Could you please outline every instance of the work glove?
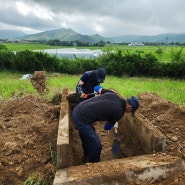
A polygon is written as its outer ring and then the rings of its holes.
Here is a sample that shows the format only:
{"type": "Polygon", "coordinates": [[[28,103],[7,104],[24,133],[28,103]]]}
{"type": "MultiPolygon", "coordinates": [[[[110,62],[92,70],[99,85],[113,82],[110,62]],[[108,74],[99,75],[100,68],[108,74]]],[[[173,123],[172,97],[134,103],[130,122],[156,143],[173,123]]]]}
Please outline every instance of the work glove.
{"type": "Polygon", "coordinates": [[[84,99],[87,99],[88,98],[88,94],[82,93],[80,97],[84,99]]]}
{"type": "Polygon", "coordinates": [[[111,130],[113,126],[111,124],[107,123],[104,125],[104,130],[111,130]]]}
{"type": "Polygon", "coordinates": [[[99,85],[97,86],[95,86],[94,89],[95,92],[99,93],[99,90],[102,88],[104,88],[99,85]]]}
{"type": "Polygon", "coordinates": [[[83,93],[83,89],[81,85],[77,85],[76,88],[76,92],[79,94],[83,93]]]}

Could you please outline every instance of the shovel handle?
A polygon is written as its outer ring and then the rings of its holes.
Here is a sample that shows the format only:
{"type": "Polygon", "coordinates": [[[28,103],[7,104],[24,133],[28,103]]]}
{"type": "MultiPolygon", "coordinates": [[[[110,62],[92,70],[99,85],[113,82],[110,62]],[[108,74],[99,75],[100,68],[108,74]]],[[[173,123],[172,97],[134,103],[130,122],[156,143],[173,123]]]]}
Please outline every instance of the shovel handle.
{"type": "Polygon", "coordinates": [[[118,132],[116,127],[114,128],[115,130],[115,134],[119,133],[118,132]]]}

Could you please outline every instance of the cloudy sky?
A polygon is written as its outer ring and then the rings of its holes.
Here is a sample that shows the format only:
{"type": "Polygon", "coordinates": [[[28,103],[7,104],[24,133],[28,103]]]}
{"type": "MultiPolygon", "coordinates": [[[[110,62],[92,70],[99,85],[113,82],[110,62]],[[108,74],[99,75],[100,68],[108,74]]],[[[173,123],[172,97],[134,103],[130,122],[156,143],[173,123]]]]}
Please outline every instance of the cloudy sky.
{"type": "Polygon", "coordinates": [[[98,34],[104,37],[126,35],[156,35],[166,33],[185,33],[185,25],[184,21],[185,17],[185,0],[0,0],[0,30],[18,30],[23,31],[29,34],[61,28],[70,28],[79,33],[87,35],[98,34]]]}

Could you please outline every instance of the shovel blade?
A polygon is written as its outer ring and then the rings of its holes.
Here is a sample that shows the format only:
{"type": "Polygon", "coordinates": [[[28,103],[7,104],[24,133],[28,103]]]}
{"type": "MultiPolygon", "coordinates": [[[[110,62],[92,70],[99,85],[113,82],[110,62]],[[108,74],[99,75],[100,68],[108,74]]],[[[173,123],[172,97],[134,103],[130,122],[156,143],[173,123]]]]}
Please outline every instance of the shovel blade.
{"type": "Polygon", "coordinates": [[[112,147],[112,151],[113,155],[118,155],[120,151],[120,140],[119,142],[116,138],[113,142],[112,147]]]}

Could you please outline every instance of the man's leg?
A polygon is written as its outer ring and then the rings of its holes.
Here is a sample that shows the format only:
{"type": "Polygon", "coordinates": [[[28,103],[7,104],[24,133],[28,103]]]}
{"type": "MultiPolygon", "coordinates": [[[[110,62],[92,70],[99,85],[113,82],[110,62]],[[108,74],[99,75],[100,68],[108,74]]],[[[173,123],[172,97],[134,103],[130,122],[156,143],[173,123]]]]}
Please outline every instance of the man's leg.
{"type": "Polygon", "coordinates": [[[77,130],[78,129],[80,136],[80,137],[82,141],[82,145],[84,150],[84,154],[88,154],[89,158],[89,162],[98,162],[100,161],[100,157],[102,148],[102,144],[101,143],[98,135],[95,131],[94,127],[91,125],[86,124],[81,121],[77,111],[75,107],[72,113],[72,116],[73,120],[76,125],[77,130]]]}
{"type": "Polygon", "coordinates": [[[82,128],[80,128],[79,132],[81,136],[82,142],[86,149],[87,149],[89,158],[89,162],[98,162],[100,161],[100,157],[102,148],[102,145],[99,138],[98,134],[96,133],[91,125],[86,125],[82,128]]]}

